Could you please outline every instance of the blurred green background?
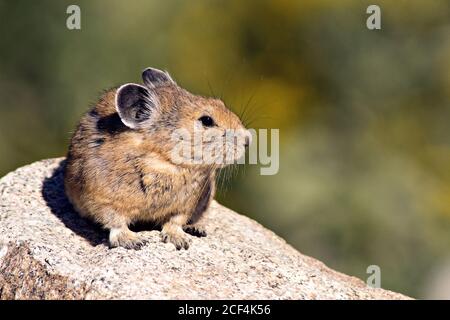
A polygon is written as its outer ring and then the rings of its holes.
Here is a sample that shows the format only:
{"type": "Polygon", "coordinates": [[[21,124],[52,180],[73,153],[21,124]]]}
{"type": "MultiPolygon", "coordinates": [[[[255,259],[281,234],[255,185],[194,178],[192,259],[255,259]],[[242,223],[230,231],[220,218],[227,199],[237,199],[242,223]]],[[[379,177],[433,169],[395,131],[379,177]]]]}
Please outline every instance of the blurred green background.
{"type": "Polygon", "coordinates": [[[195,93],[221,95],[233,111],[240,112],[246,105],[254,128],[280,128],[280,172],[273,176],[260,176],[258,166],[247,166],[224,185],[218,197],[222,203],[257,220],[283,237],[302,252],[319,259],[337,270],[366,279],[366,268],[373,264],[381,266],[381,286],[420,298],[450,296],[450,100],[450,4],[449,0],[417,1],[245,0],[146,1],[142,0],[36,1],[0,0],[0,177],[19,166],[41,159],[65,154],[71,133],[78,119],[103,89],[127,82],[140,82],[140,70],[148,66],[167,69],[180,85],[195,93]],[[371,31],[366,28],[366,8],[373,3],[380,5],[382,12],[382,30],[371,31]],[[71,31],[66,28],[66,7],[74,3],[81,7],[81,31],[71,31]]]}

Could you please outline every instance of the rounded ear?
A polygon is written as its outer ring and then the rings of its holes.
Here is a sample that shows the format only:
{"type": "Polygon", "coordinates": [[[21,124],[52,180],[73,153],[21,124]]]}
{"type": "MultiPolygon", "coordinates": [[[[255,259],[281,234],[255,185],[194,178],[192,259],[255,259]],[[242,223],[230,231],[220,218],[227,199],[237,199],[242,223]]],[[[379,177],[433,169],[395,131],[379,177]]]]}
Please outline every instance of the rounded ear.
{"type": "Polygon", "coordinates": [[[148,88],[152,88],[166,84],[170,83],[175,84],[175,82],[167,72],[158,69],[152,68],[148,68],[143,71],[142,76],[144,83],[148,88]]]}
{"type": "Polygon", "coordinates": [[[133,129],[138,128],[143,123],[149,121],[155,112],[158,105],[158,101],[155,95],[150,90],[143,86],[136,84],[131,83],[120,86],[116,93],[116,109],[123,123],[127,126],[133,129]]]}

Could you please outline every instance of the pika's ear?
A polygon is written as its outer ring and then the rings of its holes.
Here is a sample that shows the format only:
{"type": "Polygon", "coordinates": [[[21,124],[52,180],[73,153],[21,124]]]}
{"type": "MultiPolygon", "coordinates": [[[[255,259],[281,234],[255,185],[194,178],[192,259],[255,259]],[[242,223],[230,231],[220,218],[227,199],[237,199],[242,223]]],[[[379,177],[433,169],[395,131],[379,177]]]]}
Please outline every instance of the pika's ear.
{"type": "Polygon", "coordinates": [[[158,101],[155,95],[150,90],[143,86],[136,84],[129,83],[121,86],[117,91],[116,96],[116,109],[123,123],[127,126],[133,129],[137,128],[144,122],[150,119],[155,112],[158,105],[158,101]]]}
{"type": "Polygon", "coordinates": [[[170,83],[175,84],[175,82],[167,72],[159,70],[159,69],[152,68],[148,68],[143,71],[142,76],[144,83],[148,88],[152,88],[166,84],[170,83]]]}

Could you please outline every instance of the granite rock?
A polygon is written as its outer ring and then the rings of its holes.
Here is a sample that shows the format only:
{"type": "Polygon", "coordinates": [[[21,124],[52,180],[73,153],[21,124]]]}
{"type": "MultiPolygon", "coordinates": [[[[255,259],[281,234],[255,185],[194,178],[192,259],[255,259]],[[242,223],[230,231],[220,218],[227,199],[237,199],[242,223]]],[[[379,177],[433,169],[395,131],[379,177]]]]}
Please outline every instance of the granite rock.
{"type": "Polygon", "coordinates": [[[205,238],[193,238],[189,250],[176,251],[172,244],[165,244],[160,241],[159,231],[151,226],[136,226],[148,239],[148,244],[140,251],[119,248],[109,249],[107,242],[107,233],[98,226],[79,217],[74,211],[64,195],[63,182],[64,158],[40,161],[11,172],[0,180],[0,299],[408,299],[404,295],[381,289],[374,289],[367,286],[361,280],[332,270],[319,261],[301,254],[282,239],[253,220],[232,211],[214,201],[203,220],[209,235],[205,238]]]}

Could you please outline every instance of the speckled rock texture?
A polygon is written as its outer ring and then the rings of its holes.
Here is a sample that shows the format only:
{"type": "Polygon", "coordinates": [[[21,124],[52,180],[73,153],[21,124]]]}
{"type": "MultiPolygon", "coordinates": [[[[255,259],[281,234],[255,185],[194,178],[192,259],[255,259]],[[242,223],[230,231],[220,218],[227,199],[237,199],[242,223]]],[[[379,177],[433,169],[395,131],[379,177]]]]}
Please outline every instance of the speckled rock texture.
{"type": "Polygon", "coordinates": [[[63,184],[64,158],[41,161],[21,168],[0,179],[0,299],[407,299],[403,295],[381,289],[368,288],[361,280],[331,270],[319,261],[301,254],[276,235],[251,219],[236,213],[214,202],[203,220],[209,235],[205,238],[194,238],[189,250],[176,251],[172,244],[165,244],[160,241],[159,231],[146,226],[136,229],[146,234],[150,242],[140,251],[128,250],[121,248],[109,249],[107,245],[107,233],[97,226],[79,217],[74,211],[64,195],[63,184]]]}

